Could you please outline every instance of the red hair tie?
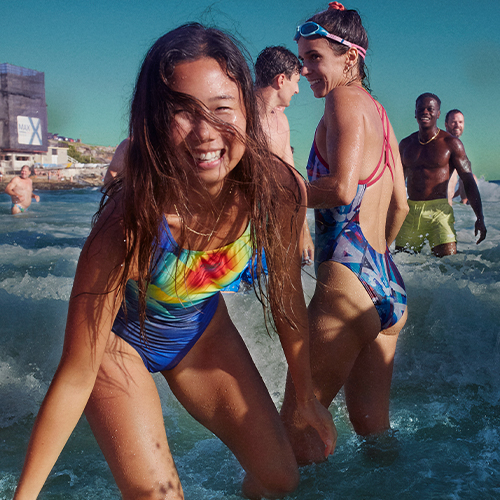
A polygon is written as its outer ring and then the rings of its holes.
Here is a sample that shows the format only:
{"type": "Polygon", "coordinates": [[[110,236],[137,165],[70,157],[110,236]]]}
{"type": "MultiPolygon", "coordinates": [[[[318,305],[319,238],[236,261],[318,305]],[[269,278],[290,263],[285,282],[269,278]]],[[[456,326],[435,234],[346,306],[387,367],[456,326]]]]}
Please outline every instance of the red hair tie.
{"type": "Polygon", "coordinates": [[[340,3],[336,1],[332,2],[330,2],[329,5],[328,10],[335,10],[344,11],[345,9],[345,7],[340,3]]]}

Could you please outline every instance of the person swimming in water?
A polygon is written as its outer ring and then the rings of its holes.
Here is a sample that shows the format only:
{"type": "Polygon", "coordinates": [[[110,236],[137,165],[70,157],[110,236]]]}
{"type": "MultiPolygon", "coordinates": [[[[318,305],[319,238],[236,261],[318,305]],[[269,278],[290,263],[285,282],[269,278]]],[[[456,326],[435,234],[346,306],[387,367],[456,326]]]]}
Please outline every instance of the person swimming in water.
{"type": "Polygon", "coordinates": [[[182,487],[168,444],[159,397],[151,372],[161,372],[174,394],[191,415],[221,439],[233,452],[246,472],[242,490],[248,498],[279,498],[295,490],[299,480],[297,464],[280,417],[243,341],[230,318],[221,291],[239,279],[249,260],[256,258],[256,293],[273,316],[298,397],[300,414],[323,436],[325,455],[333,451],[334,428],[331,416],[315,398],[311,379],[306,308],[301,285],[301,240],[305,209],[305,186],[296,172],[269,152],[259,119],[250,71],[235,42],[221,31],[192,23],[171,31],[155,42],[144,59],[133,97],[124,175],[112,181],[102,200],[93,228],[82,250],[71,295],[62,358],[35,422],[15,500],[36,497],[83,411],[104,454],[124,499],[151,498],[183,499],[182,487]],[[269,276],[261,272],[263,251],[270,269],[269,276]]]}
{"type": "MultiPolygon", "coordinates": [[[[369,40],[356,10],[346,10],[337,2],[331,2],[327,10],[315,15],[296,29],[299,56],[303,63],[302,75],[307,79],[316,98],[325,98],[324,114],[317,127],[307,167],[309,182],[307,186],[308,206],[315,209],[315,263],[317,279],[316,289],[309,305],[311,360],[315,395],[327,409],[343,386],[349,417],[356,433],[363,436],[379,434],[389,430],[389,397],[395,351],[399,333],[407,318],[406,293],[403,281],[388,248],[395,238],[408,210],[402,167],[398,152],[398,144],[384,108],[367,91],[364,60],[369,40]]],[[[325,460],[320,436],[301,416],[296,392],[289,376],[281,414],[300,465],[325,460]]]]}
{"type": "Polygon", "coordinates": [[[20,175],[13,178],[7,185],[5,189],[5,193],[11,196],[12,204],[10,213],[14,215],[26,212],[31,204],[33,198],[36,202],[40,202],[40,197],[33,193],[33,185],[30,176],[31,173],[28,165],[24,165],[21,170],[20,175]]]}

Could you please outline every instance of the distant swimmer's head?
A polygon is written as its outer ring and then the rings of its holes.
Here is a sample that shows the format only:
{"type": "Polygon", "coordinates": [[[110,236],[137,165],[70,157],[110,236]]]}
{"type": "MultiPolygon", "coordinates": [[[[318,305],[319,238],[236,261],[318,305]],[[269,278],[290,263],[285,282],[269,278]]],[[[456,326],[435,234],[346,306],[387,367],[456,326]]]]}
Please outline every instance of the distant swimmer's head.
{"type": "MultiPolygon", "coordinates": [[[[368,47],[368,37],[359,14],[356,10],[347,10],[338,2],[330,2],[328,9],[313,16],[305,23],[297,27],[295,38],[299,45],[299,54],[305,65],[307,60],[305,56],[318,48],[318,43],[307,43],[319,40],[319,44],[327,44],[337,56],[348,56],[342,69],[347,71],[350,78],[349,82],[359,79],[367,89],[369,87],[365,64],[365,58],[368,47]]],[[[302,73],[306,77],[307,67],[302,73]]]]}
{"type": "Polygon", "coordinates": [[[436,126],[437,121],[440,116],[440,111],[441,101],[438,96],[432,93],[423,93],[416,100],[415,113],[415,117],[420,126],[424,128],[428,128],[436,126]]]}
{"type": "Polygon", "coordinates": [[[30,176],[31,172],[30,168],[28,165],[24,165],[21,170],[20,175],[20,176],[22,179],[26,179],[30,176]]]}
{"type": "Polygon", "coordinates": [[[452,109],[446,114],[445,123],[446,131],[458,138],[463,134],[464,128],[464,115],[460,110],[456,109],[452,109]]]}
{"type": "Polygon", "coordinates": [[[255,85],[257,89],[273,86],[278,91],[282,106],[287,107],[290,103],[292,97],[299,92],[298,83],[300,79],[300,73],[302,66],[297,56],[283,46],[270,46],[262,50],[258,56],[255,65],[255,85]]]}

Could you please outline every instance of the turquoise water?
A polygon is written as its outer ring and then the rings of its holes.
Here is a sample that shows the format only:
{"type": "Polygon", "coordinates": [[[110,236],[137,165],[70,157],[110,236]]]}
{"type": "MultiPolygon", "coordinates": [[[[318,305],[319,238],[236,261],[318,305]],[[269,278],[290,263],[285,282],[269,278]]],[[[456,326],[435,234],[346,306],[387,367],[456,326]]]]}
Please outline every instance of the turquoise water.
{"type": "MultiPolygon", "coordinates": [[[[396,355],[391,408],[391,421],[394,433],[375,445],[358,439],[352,432],[341,393],[331,407],[340,433],[336,453],[327,463],[303,468],[301,486],[289,499],[306,500],[331,499],[491,499],[500,497],[500,320],[500,185],[479,181],[489,235],[481,245],[475,246],[473,231],[474,217],[470,207],[455,204],[459,254],[439,260],[431,257],[428,248],[420,256],[396,255],[396,260],[408,287],[410,319],[401,334],[396,355]]],[[[12,218],[8,196],[0,194],[0,500],[12,498],[33,421],[58,362],[61,350],[68,300],[77,261],[100,197],[98,190],[84,189],[71,191],[40,193],[42,202],[33,205],[30,212],[12,218]]],[[[175,399],[161,377],[156,377],[163,404],[167,432],[187,500],[239,499],[242,469],[226,447],[188,415],[175,399]]],[[[119,492],[85,420],[81,420],[48,480],[40,499],[119,499],[119,492]]],[[[277,405],[281,404],[286,366],[277,339],[265,336],[260,306],[251,294],[228,297],[230,312],[243,335],[277,405]]],[[[304,273],[306,296],[312,296],[314,281],[304,273]]]]}

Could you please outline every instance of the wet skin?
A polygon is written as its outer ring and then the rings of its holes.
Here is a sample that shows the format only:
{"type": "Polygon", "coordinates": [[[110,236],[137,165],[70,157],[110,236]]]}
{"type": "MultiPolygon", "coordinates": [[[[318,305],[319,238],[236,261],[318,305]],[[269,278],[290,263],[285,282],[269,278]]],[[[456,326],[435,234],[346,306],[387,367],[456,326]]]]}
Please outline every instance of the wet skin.
{"type": "MultiPolygon", "coordinates": [[[[409,199],[415,201],[442,199],[448,199],[448,185],[451,174],[456,170],[463,183],[477,218],[475,229],[475,234],[481,234],[477,243],[481,242],[486,236],[486,229],[484,225],[480,195],[472,174],[470,162],[461,141],[447,132],[442,130],[432,139],[438,131],[437,120],[440,115],[439,105],[433,98],[427,97],[417,102],[415,113],[415,117],[419,125],[419,130],[401,141],[400,146],[400,152],[405,174],[409,199]]],[[[434,250],[435,255],[448,255],[456,252],[456,243],[437,246],[434,250]],[[447,247],[442,249],[437,247],[447,247]]]]}

